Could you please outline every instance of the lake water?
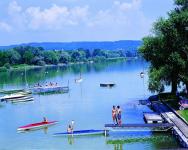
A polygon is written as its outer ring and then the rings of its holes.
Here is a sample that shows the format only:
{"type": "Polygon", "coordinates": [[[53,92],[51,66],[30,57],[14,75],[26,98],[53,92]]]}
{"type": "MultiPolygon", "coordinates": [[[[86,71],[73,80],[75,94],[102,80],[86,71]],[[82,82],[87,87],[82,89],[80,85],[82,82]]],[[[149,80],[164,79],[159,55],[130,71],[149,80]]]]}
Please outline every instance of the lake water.
{"type": "MultiPolygon", "coordinates": [[[[41,150],[46,149],[50,150],[63,149],[73,150],[78,149],[83,150],[92,149],[112,150],[135,149],[143,150],[170,148],[178,148],[179,146],[171,135],[166,133],[156,134],[149,132],[136,132],[110,133],[109,137],[99,136],[87,136],[70,138],[64,137],[54,137],[53,133],[66,131],[67,127],[71,120],[75,120],[75,130],[88,129],[104,129],[104,123],[112,123],[111,114],[111,109],[113,105],[120,105],[122,109],[122,119],[123,123],[143,123],[143,112],[151,111],[147,106],[139,105],[138,100],[145,98],[150,94],[147,88],[147,74],[144,78],[140,78],[140,72],[143,71],[143,62],[138,60],[133,60],[129,61],[109,62],[108,63],[75,65],[67,67],[51,67],[26,70],[26,76],[24,71],[0,72],[0,88],[7,89],[23,88],[27,84],[31,86],[37,83],[56,82],[61,85],[67,85],[69,80],[70,92],[66,94],[34,95],[34,102],[11,104],[13,103],[0,103],[0,149],[5,150],[41,150]],[[58,120],[59,124],[52,126],[45,130],[45,129],[22,133],[17,133],[17,128],[30,123],[39,122],[42,120],[43,116],[46,116],[50,120],[58,120]],[[117,84],[114,88],[102,88],[98,85],[102,82],[107,82],[112,81],[117,84]],[[79,84],[74,82],[75,78],[79,78],[80,70],[82,71],[83,82],[79,84]]],[[[145,72],[147,71],[145,67],[145,72]]]]}

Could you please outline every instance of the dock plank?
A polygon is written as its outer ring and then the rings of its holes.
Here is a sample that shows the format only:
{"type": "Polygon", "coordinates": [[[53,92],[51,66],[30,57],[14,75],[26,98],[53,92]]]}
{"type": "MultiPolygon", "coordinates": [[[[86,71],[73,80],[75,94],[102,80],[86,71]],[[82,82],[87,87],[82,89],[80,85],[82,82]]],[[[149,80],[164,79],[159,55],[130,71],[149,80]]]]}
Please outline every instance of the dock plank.
{"type": "Polygon", "coordinates": [[[118,128],[142,128],[147,127],[145,128],[150,128],[163,127],[161,128],[165,127],[164,128],[172,127],[175,126],[171,123],[159,123],[155,124],[125,124],[119,125],[109,124],[105,124],[105,127],[118,128]]]}

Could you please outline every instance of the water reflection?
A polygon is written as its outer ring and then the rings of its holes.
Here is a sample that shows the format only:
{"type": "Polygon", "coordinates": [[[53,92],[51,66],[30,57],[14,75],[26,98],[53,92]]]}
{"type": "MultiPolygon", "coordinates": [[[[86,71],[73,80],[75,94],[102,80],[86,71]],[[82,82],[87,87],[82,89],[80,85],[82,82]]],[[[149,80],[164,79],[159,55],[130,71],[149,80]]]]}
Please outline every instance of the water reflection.
{"type": "Polygon", "coordinates": [[[69,145],[73,145],[74,143],[74,137],[72,135],[68,135],[67,140],[68,138],[68,143],[69,145]]]}
{"type": "MultiPolygon", "coordinates": [[[[7,84],[18,85],[23,84],[22,86],[27,83],[30,85],[32,85],[39,82],[41,83],[42,81],[43,83],[48,79],[53,78],[57,76],[61,76],[63,78],[64,75],[66,74],[70,74],[72,73],[76,75],[80,73],[80,72],[85,73],[90,73],[95,72],[95,73],[103,71],[105,68],[108,71],[109,66],[110,68],[109,72],[113,70],[113,68],[117,70],[118,68],[119,72],[121,69],[122,71],[127,68],[136,69],[135,66],[135,62],[133,61],[127,61],[125,66],[125,62],[121,60],[122,61],[116,61],[99,63],[89,64],[83,64],[78,67],[78,65],[64,66],[44,67],[32,69],[22,70],[10,71],[4,72],[0,72],[0,79],[4,79],[2,80],[0,80],[0,87],[2,88],[7,84]]],[[[140,65],[139,60],[138,60],[137,64],[140,65]]]]}
{"type": "Polygon", "coordinates": [[[144,133],[143,133],[142,137],[141,134],[136,136],[137,135],[132,136],[124,134],[124,136],[123,138],[117,137],[113,137],[107,140],[106,143],[114,146],[114,150],[123,150],[123,147],[130,144],[141,143],[148,143],[152,144],[153,149],[161,149],[161,148],[165,149],[172,148],[176,148],[178,144],[177,143],[173,137],[172,137],[170,133],[167,132],[166,134],[158,133],[150,133],[152,134],[144,133]]]}

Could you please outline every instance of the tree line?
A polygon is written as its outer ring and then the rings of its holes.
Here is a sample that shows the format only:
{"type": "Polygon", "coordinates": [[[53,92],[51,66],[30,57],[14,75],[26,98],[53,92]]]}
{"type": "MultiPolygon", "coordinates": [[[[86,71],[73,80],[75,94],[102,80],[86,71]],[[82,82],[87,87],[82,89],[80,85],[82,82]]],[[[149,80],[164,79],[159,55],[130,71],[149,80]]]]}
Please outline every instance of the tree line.
{"type": "Polygon", "coordinates": [[[86,49],[82,49],[82,48],[75,50],[45,50],[41,47],[23,46],[18,46],[20,47],[15,47],[8,50],[0,51],[0,67],[4,67],[8,68],[13,65],[25,64],[32,65],[36,65],[43,66],[47,64],[56,64],[61,63],[66,64],[71,63],[82,62],[95,61],[95,62],[104,60],[110,58],[115,58],[128,56],[132,57],[136,55],[129,52],[124,52],[121,50],[113,50],[115,51],[110,50],[94,49],[93,51],[86,49]]]}
{"type": "Polygon", "coordinates": [[[185,85],[186,92],[188,92],[188,0],[175,0],[175,9],[170,11],[167,18],[160,18],[154,23],[153,30],[152,34],[148,36],[143,38],[143,44],[140,49],[140,51],[144,58],[150,63],[149,76],[149,89],[154,92],[161,92],[165,90],[165,86],[171,85],[171,92],[176,94],[178,86],[185,85]]]}

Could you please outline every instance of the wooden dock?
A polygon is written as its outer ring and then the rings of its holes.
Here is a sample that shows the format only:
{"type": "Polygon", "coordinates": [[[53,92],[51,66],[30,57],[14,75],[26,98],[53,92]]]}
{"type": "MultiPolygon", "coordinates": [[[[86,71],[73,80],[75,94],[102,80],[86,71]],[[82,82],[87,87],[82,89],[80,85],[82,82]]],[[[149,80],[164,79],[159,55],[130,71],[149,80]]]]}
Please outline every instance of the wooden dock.
{"type": "Polygon", "coordinates": [[[155,124],[125,124],[119,125],[109,124],[105,124],[105,130],[112,131],[151,131],[158,132],[167,131],[171,129],[174,125],[171,123],[157,123],[155,124]]]}
{"type": "Polygon", "coordinates": [[[153,109],[159,113],[161,113],[162,117],[169,123],[173,123],[174,125],[172,129],[173,129],[173,133],[177,139],[178,139],[182,146],[188,148],[188,126],[178,115],[174,113],[171,109],[161,102],[152,102],[152,105],[153,109]]]}

